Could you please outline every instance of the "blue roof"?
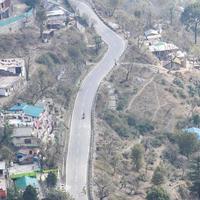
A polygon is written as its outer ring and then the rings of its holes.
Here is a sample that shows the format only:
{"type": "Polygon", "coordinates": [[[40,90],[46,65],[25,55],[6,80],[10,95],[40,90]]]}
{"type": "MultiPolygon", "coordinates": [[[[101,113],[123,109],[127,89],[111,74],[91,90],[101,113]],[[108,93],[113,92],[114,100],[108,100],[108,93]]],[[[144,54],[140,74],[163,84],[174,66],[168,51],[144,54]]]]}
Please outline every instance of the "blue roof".
{"type": "Polygon", "coordinates": [[[39,117],[42,112],[44,112],[44,108],[42,107],[30,105],[23,103],[19,104],[21,103],[19,103],[15,105],[10,108],[9,111],[15,112],[20,111],[24,112],[26,115],[34,117],[39,117]]]}
{"type": "Polygon", "coordinates": [[[34,187],[35,188],[39,188],[39,184],[36,178],[25,176],[20,178],[18,178],[15,182],[15,186],[16,184],[17,189],[23,190],[27,189],[25,188],[30,185],[34,187]]]}
{"type": "Polygon", "coordinates": [[[200,138],[200,128],[192,127],[193,128],[188,128],[183,130],[188,133],[193,133],[197,134],[199,140],[200,138]]]}

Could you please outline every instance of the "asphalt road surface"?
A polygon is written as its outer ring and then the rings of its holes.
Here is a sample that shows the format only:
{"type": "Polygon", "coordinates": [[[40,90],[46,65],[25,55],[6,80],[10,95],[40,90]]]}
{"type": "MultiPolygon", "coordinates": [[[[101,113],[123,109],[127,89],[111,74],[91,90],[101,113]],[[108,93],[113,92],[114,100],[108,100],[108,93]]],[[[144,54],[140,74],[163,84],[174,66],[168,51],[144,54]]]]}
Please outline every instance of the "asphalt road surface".
{"type": "Polygon", "coordinates": [[[90,144],[91,130],[91,112],[94,99],[99,85],[102,80],[108,73],[113,67],[124,51],[126,47],[126,41],[115,33],[102,22],[96,15],[93,11],[87,4],[77,0],[71,0],[72,5],[76,7],[81,15],[85,14],[89,17],[90,21],[95,23],[95,28],[97,32],[102,38],[102,39],[108,46],[108,50],[104,56],[101,60],[85,78],[81,84],[80,90],[77,95],[72,116],[71,126],[70,131],[70,136],[68,150],[66,165],[66,188],[69,193],[77,200],[88,200],[88,196],[84,191],[87,186],[87,180],[88,164],[90,144]],[[85,119],[82,119],[83,113],[85,113],[85,119]]]}

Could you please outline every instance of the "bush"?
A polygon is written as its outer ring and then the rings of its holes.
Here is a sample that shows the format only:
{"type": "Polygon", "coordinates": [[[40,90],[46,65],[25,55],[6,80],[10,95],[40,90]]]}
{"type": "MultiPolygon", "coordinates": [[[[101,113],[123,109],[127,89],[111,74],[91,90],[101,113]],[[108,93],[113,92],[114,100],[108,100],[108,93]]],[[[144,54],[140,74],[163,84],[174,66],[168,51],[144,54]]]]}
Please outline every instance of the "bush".
{"type": "Polygon", "coordinates": [[[127,124],[124,122],[123,117],[122,115],[120,119],[118,115],[119,114],[112,112],[114,111],[109,111],[104,114],[104,119],[113,130],[117,132],[120,136],[125,137],[127,137],[129,134],[129,130],[127,124]]]}
{"type": "Polygon", "coordinates": [[[44,54],[39,57],[38,57],[37,61],[39,64],[43,64],[44,65],[50,66],[58,64],[62,64],[61,63],[59,59],[58,56],[51,52],[47,52],[49,53],[44,54]]]}
{"type": "Polygon", "coordinates": [[[152,178],[152,181],[154,185],[159,185],[164,183],[165,178],[164,173],[165,175],[165,171],[163,167],[162,166],[158,166],[155,170],[152,178]]]}
{"type": "Polygon", "coordinates": [[[196,134],[181,132],[183,133],[179,133],[176,138],[176,141],[180,149],[180,153],[181,153],[186,156],[187,156],[187,157],[197,149],[198,139],[197,135],[196,134]]]}
{"type": "Polygon", "coordinates": [[[127,103],[127,97],[123,96],[125,97],[120,97],[118,102],[117,109],[118,111],[122,111],[127,103]]]}
{"type": "Polygon", "coordinates": [[[186,97],[186,96],[183,90],[182,89],[178,89],[180,90],[177,90],[177,92],[180,98],[181,97],[183,99],[187,98],[186,97]]]}
{"type": "Polygon", "coordinates": [[[170,163],[174,165],[176,162],[178,157],[179,151],[179,150],[178,146],[173,144],[174,145],[170,144],[166,147],[166,148],[163,153],[164,158],[168,160],[170,163]]]}
{"type": "Polygon", "coordinates": [[[57,177],[54,173],[50,172],[47,177],[46,179],[47,187],[55,187],[57,182],[57,177]]]}
{"type": "Polygon", "coordinates": [[[157,148],[161,146],[162,145],[162,141],[158,138],[153,138],[151,141],[151,145],[155,148],[157,148]]]}
{"type": "Polygon", "coordinates": [[[136,125],[136,121],[134,117],[130,115],[129,114],[127,121],[129,126],[135,126],[136,125]]]}
{"type": "Polygon", "coordinates": [[[168,194],[163,188],[159,187],[153,187],[148,191],[146,199],[149,200],[170,200],[170,198],[168,194]]]}
{"type": "Polygon", "coordinates": [[[184,88],[184,84],[182,80],[178,78],[175,78],[173,81],[174,84],[182,88],[184,88]]]}
{"type": "Polygon", "coordinates": [[[153,131],[154,130],[154,126],[151,124],[147,122],[143,122],[145,123],[142,123],[136,126],[138,127],[136,127],[137,129],[141,134],[153,131]]]}
{"type": "Polygon", "coordinates": [[[139,171],[143,164],[144,154],[144,147],[140,144],[136,144],[132,149],[131,153],[131,157],[133,161],[133,163],[135,167],[136,170],[139,171]]]}

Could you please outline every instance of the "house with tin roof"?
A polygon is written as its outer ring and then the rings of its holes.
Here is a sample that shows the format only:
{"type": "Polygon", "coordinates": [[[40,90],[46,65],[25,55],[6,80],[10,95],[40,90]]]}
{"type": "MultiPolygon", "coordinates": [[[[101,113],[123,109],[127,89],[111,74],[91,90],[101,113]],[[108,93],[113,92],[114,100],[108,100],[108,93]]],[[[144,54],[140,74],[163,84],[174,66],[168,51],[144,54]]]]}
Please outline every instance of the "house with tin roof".
{"type": "Polygon", "coordinates": [[[36,178],[34,177],[25,176],[20,178],[19,178],[15,180],[15,185],[18,190],[22,190],[22,191],[26,189],[26,187],[30,185],[36,189],[39,189],[39,184],[36,178]]]}
{"type": "Polygon", "coordinates": [[[149,46],[149,50],[154,54],[161,60],[161,59],[165,59],[167,58],[169,54],[174,53],[175,53],[180,49],[177,46],[172,43],[162,42],[160,41],[154,44],[150,45],[149,46]]]}
{"type": "Polygon", "coordinates": [[[43,107],[31,105],[24,103],[17,103],[16,105],[12,106],[9,110],[10,112],[17,113],[21,113],[27,116],[34,118],[39,118],[42,114],[45,111],[43,107]]]}

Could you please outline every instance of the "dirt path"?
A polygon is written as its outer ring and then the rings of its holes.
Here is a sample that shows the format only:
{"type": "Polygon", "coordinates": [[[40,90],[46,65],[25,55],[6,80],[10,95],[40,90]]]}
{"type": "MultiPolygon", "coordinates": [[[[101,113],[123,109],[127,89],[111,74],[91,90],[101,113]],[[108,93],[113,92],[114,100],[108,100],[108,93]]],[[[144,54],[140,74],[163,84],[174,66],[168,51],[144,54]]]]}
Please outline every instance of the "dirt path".
{"type": "Polygon", "coordinates": [[[158,106],[153,115],[152,122],[154,121],[156,117],[159,110],[163,107],[167,105],[167,103],[166,103],[162,105],[161,106],[160,100],[158,94],[158,92],[157,87],[155,81],[154,83],[154,87],[157,101],[158,105],[158,106]]]}
{"type": "Polygon", "coordinates": [[[143,85],[143,86],[138,92],[130,101],[126,109],[124,110],[126,111],[130,110],[130,109],[132,105],[136,99],[138,97],[139,97],[148,85],[151,84],[155,77],[154,75],[150,80],[143,85]]]}

